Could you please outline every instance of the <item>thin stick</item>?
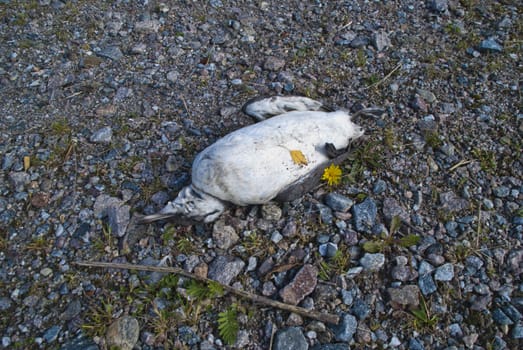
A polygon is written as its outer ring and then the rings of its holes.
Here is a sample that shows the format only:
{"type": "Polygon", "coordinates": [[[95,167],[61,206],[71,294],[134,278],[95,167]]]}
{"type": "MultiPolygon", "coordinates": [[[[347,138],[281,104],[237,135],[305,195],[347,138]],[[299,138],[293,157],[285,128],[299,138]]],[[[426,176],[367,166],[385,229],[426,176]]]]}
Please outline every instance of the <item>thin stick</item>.
{"type": "Polygon", "coordinates": [[[189,118],[193,118],[191,116],[191,114],[188,108],[185,100],[183,96],[181,96],[181,100],[182,100],[184,106],[189,118]]]}
{"type": "Polygon", "coordinates": [[[379,85],[385,81],[391,76],[402,66],[400,62],[391,72],[390,72],[382,79],[371,85],[365,88],[365,89],[369,89],[375,87],[379,85]]]}
{"type": "Polygon", "coordinates": [[[308,310],[304,308],[276,301],[259,295],[236,289],[232,287],[207,278],[198,276],[179,268],[173,267],[148,266],[144,265],[118,263],[96,262],[79,261],[74,263],[79,266],[94,267],[119,269],[123,269],[143,271],[171,273],[176,274],[202,282],[207,283],[211,282],[220,284],[224,290],[243,298],[248,299],[255,303],[268,305],[283,310],[296,313],[305,317],[315,319],[324,322],[334,324],[338,324],[339,320],[339,316],[331,314],[308,310]]]}
{"type": "Polygon", "coordinates": [[[466,165],[472,162],[472,160],[461,160],[458,162],[450,168],[449,169],[448,171],[451,172],[455,170],[459,167],[466,165]]]}

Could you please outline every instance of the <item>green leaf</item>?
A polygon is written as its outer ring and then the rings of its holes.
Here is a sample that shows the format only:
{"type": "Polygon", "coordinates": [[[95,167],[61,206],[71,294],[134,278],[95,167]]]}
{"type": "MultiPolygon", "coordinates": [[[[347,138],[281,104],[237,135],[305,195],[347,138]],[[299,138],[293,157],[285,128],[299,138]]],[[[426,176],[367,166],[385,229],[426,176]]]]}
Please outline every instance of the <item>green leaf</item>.
{"type": "Polygon", "coordinates": [[[210,281],[208,284],[208,291],[209,297],[219,297],[223,296],[224,292],[223,287],[220,283],[214,281],[210,281]]]}
{"type": "Polygon", "coordinates": [[[398,216],[394,216],[391,221],[390,228],[390,235],[391,235],[398,231],[401,226],[401,218],[398,216]]]}
{"type": "Polygon", "coordinates": [[[236,340],[239,329],[239,325],[237,319],[237,310],[234,304],[225,311],[218,314],[218,326],[220,337],[222,337],[225,342],[230,345],[234,344],[236,340]]]}
{"type": "Polygon", "coordinates": [[[421,237],[416,235],[408,235],[404,237],[403,237],[400,239],[398,244],[403,247],[407,248],[415,245],[418,244],[421,239],[421,237]]]}
{"type": "Polygon", "coordinates": [[[206,299],[209,295],[208,289],[206,285],[193,280],[192,279],[187,287],[187,291],[188,295],[196,299],[197,300],[201,300],[206,299]]]}
{"type": "Polygon", "coordinates": [[[383,246],[383,242],[381,241],[368,241],[364,243],[363,246],[364,251],[368,252],[369,253],[376,253],[382,250],[383,246]]]}

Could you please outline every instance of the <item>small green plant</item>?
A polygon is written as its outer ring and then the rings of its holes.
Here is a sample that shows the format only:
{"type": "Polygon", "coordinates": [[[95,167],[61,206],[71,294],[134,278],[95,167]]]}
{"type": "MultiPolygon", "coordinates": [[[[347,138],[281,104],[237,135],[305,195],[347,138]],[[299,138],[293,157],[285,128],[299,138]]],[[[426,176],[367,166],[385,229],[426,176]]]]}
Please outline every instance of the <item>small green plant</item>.
{"type": "Polygon", "coordinates": [[[96,304],[89,307],[86,314],[87,318],[89,321],[81,326],[84,331],[91,337],[98,336],[103,336],[106,332],[108,326],[112,323],[114,307],[110,300],[103,300],[101,305],[96,304]]]}
{"type": "Polygon", "coordinates": [[[436,326],[439,320],[438,316],[434,315],[431,316],[430,311],[423,297],[420,297],[420,305],[419,309],[415,309],[411,311],[411,312],[414,317],[413,326],[417,329],[424,329],[428,328],[432,329],[436,326]]]}
{"type": "Polygon", "coordinates": [[[192,279],[187,287],[187,291],[188,295],[189,295],[197,300],[211,299],[223,296],[224,292],[223,288],[218,282],[211,281],[207,284],[193,280],[192,279]]]}
{"type": "Polygon", "coordinates": [[[181,238],[176,244],[176,246],[179,252],[184,254],[188,254],[192,252],[193,250],[193,244],[189,238],[185,237],[183,238],[181,238]]]}
{"type": "Polygon", "coordinates": [[[236,340],[239,329],[239,324],[237,318],[237,305],[233,303],[228,309],[224,311],[219,313],[218,318],[218,327],[220,336],[227,344],[232,345],[236,340]]]}
{"type": "Polygon", "coordinates": [[[372,74],[364,80],[367,86],[371,86],[378,83],[380,80],[379,76],[376,74],[372,74]]]}
{"type": "Polygon", "coordinates": [[[357,67],[363,67],[366,65],[367,61],[367,56],[364,49],[359,49],[356,54],[356,56],[355,63],[357,67]]]}
{"type": "Polygon", "coordinates": [[[472,151],[472,154],[480,163],[481,168],[486,172],[495,172],[497,168],[497,163],[496,158],[494,152],[478,148],[477,148],[472,151]]]}
{"type": "Polygon", "coordinates": [[[434,130],[430,130],[432,131],[426,131],[424,135],[425,141],[428,147],[435,149],[439,148],[442,144],[443,143],[438,132],[434,130]]]}
{"type": "Polygon", "coordinates": [[[391,221],[389,231],[389,235],[380,239],[365,242],[363,245],[363,250],[369,253],[375,253],[383,251],[391,246],[396,245],[400,247],[407,248],[415,245],[419,243],[421,237],[413,234],[409,235],[396,239],[393,236],[399,229],[401,226],[401,220],[398,216],[394,216],[391,221]]]}
{"type": "Polygon", "coordinates": [[[320,279],[327,281],[333,277],[342,274],[346,272],[350,264],[350,256],[345,245],[340,245],[339,249],[335,253],[328,261],[321,260],[319,264],[319,270],[318,274],[320,279]]]}

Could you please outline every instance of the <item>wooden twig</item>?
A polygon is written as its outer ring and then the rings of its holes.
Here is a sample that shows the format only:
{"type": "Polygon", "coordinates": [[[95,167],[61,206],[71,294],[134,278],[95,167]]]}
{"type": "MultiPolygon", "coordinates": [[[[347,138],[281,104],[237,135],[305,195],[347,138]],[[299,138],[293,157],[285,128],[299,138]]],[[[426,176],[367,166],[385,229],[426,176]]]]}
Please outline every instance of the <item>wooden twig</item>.
{"type": "Polygon", "coordinates": [[[212,282],[220,284],[224,290],[242,298],[248,299],[255,303],[267,305],[276,308],[298,314],[305,317],[314,319],[331,324],[338,324],[339,320],[339,316],[331,314],[308,310],[304,308],[280,302],[248,292],[236,289],[230,286],[222,284],[214,280],[198,276],[179,268],[173,267],[150,266],[133,264],[119,263],[97,262],[78,261],[74,263],[79,266],[121,269],[156,272],[171,273],[183,276],[195,280],[206,283],[212,282]]]}
{"type": "Polygon", "coordinates": [[[381,84],[389,78],[402,66],[400,62],[391,72],[390,72],[382,79],[373,84],[372,84],[365,88],[365,90],[368,89],[375,87],[381,84]]]}

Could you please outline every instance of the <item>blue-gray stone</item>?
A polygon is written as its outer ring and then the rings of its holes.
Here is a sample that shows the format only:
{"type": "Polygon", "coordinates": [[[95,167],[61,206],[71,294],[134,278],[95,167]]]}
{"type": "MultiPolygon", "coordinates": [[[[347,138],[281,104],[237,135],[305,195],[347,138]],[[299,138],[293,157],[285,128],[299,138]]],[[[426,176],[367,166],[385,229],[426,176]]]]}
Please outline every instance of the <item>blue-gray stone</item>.
{"type": "Polygon", "coordinates": [[[12,305],[11,300],[10,298],[6,297],[0,297],[0,311],[4,311],[8,310],[11,306],[12,305]]]}
{"type": "Polygon", "coordinates": [[[436,269],[435,276],[434,275],[435,280],[440,281],[451,281],[454,277],[454,269],[452,264],[451,263],[447,263],[443,265],[442,265],[436,269]]]}
{"type": "Polygon", "coordinates": [[[359,260],[360,265],[366,270],[369,271],[376,271],[380,270],[383,266],[385,262],[385,258],[384,254],[380,253],[370,254],[372,253],[365,253],[363,257],[359,260]]]}
{"type": "Polygon", "coordinates": [[[178,329],[178,334],[181,341],[190,346],[192,346],[198,344],[201,340],[200,338],[191,327],[187,326],[180,326],[178,329]]]}
{"type": "Polygon", "coordinates": [[[90,138],[90,141],[94,143],[110,143],[112,138],[112,131],[111,127],[107,126],[100,129],[94,132],[90,138]]]}
{"type": "Polygon", "coordinates": [[[331,258],[335,255],[338,250],[338,249],[337,245],[331,242],[329,242],[327,243],[321,244],[319,247],[319,252],[321,256],[331,258]]]}
{"type": "Polygon", "coordinates": [[[92,340],[87,338],[81,337],[74,339],[65,343],[65,344],[61,346],[60,350],[99,350],[99,348],[97,344],[92,340]]]}
{"type": "Polygon", "coordinates": [[[229,285],[236,276],[244,269],[245,263],[241,259],[228,256],[217,256],[211,263],[209,267],[208,277],[217,281],[223,284],[229,285]]]}
{"type": "Polygon", "coordinates": [[[369,38],[362,36],[358,36],[352,40],[349,45],[353,48],[359,48],[368,45],[370,40],[369,39],[369,38]]]}
{"type": "Polygon", "coordinates": [[[484,263],[481,259],[476,256],[470,256],[466,258],[466,269],[469,274],[473,275],[477,273],[482,267],[484,263]]]}
{"type": "Polygon", "coordinates": [[[387,184],[384,180],[380,179],[376,181],[373,187],[373,193],[375,194],[379,194],[383,192],[387,189],[387,184]]]}
{"type": "Polygon", "coordinates": [[[493,350],[502,350],[506,349],[507,345],[507,344],[501,337],[497,336],[495,336],[492,344],[493,350]]]}
{"type": "Polygon", "coordinates": [[[352,211],[354,218],[354,225],[356,230],[360,232],[371,233],[372,228],[375,224],[377,213],[377,207],[374,201],[370,198],[366,198],[362,203],[357,204],[352,207],[352,211]]]}
{"type": "Polygon", "coordinates": [[[285,329],[278,331],[275,337],[273,346],[274,350],[307,350],[309,346],[307,342],[305,337],[299,327],[290,327],[285,329]]]}
{"type": "Polygon", "coordinates": [[[352,207],[354,203],[353,200],[342,195],[337,193],[330,193],[325,196],[325,204],[331,208],[332,210],[340,212],[347,212],[352,207]]]}
{"type": "Polygon", "coordinates": [[[68,304],[65,310],[61,315],[60,317],[62,320],[69,321],[71,320],[79,314],[80,314],[82,306],[80,301],[79,299],[75,299],[68,304]]]}
{"type": "Polygon", "coordinates": [[[522,339],[523,337],[523,325],[521,324],[516,324],[513,328],[511,332],[511,337],[514,339],[522,339]]]}
{"type": "Polygon", "coordinates": [[[120,60],[124,56],[122,52],[118,46],[110,46],[106,48],[105,48],[98,52],[97,53],[98,56],[111,59],[112,60],[116,61],[120,60]]]}
{"type": "Polygon", "coordinates": [[[343,289],[342,288],[341,293],[342,300],[344,304],[349,306],[352,305],[354,298],[353,292],[343,289]]]}
{"type": "Polygon", "coordinates": [[[423,350],[425,349],[422,343],[418,340],[414,338],[411,338],[409,342],[409,350],[423,350]]]}
{"type": "Polygon", "coordinates": [[[448,11],[448,1],[446,0],[432,0],[429,5],[430,9],[433,11],[437,13],[442,13],[448,11]]]}
{"type": "Polygon", "coordinates": [[[339,343],[335,343],[337,344],[318,344],[313,347],[312,350],[347,350],[349,349],[347,345],[345,344],[339,343]]]}
{"type": "Polygon", "coordinates": [[[479,51],[486,52],[502,52],[503,48],[498,42],[491,38],[490,38],[483,40],[479,45],[479,51]]]}
{"type": "Polygon", "coordinates": [[[151,201],[158,205],[162,206],[166,204],[169,201],[170,197],[167,192],[163,191],[158,191],[160,192],[157,192],[151,196],[151,201]]]}
{"type": "Polygon", "coordinates": [[[437,289],[437,287],[431,275],[429,274],[423,274],[425,275],[420,275],[418,280],[418,284],[421,291],[425,296],[435,292],[437,289]]]}
{"type": "Polygon", "coordinates": [[[317,209],[318,208],[320,215],[321,221],[326,224],[331,225],[333,221],[333,216],[332,211],[328,206],[318,203],[316,205],[317,209]]]}
{"type": "Polygon", "coordinates": [[[510,192],[510,190],[508,187],[504,186],[498,186],[500,187],[495,187],[493,190],[494,195],[499,198],[504,198],[508,196],[510,192]]]}
{"type": "Polygon", "coordinates": [[[359,320],[363,320],[367,318],[371,311],[370,307],[361,299],[357,298],[354,302],[352,306],[351,311],[359,320]]]}
{"type": "Polygon", "coordinates": [[[450,325],[449,326],[449,332],[452,337],[460,338],[463,336],[463,332],[459,324],[458,323],[454,323],[450,325]]]}
{"type": "Polygon", "coordinates": [[[58,335],[61,330],[61,326],[55,325],[50,328],[44,333],[43,337],[47,343],[50,343],[55,341],[58,337],[58,335]]]}
{"type": "Polygon", "coordinates": [[[455,238],[458,234],[457,231],[458,223],[454,221],[447,221],[449,222],[445,223],[445,228],[447,232],[448,235],[455,238]]]}
{"type": "Polygon", "coordinates": [[[332,327],[336,341],[347,342],[352,341],[353,337],[357,330],[357,321],[356,317],[347,313],[341,315],[341,319],[338,325],[332,327]]]}
{"type": "Polygon", "coordinates": [[[504,313],[512,320],[515,322],[519,322],[523,317],[521,313],[511,304],[508,304],[502,308],[504,313]]]}
{"type": "Polygon", "coordinates": [[[497,324],[502,325],[511,325],[515,323],[499,308],[497,308],[492,311],[492,318],[497,324]]]}

